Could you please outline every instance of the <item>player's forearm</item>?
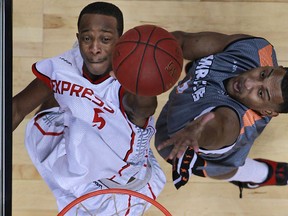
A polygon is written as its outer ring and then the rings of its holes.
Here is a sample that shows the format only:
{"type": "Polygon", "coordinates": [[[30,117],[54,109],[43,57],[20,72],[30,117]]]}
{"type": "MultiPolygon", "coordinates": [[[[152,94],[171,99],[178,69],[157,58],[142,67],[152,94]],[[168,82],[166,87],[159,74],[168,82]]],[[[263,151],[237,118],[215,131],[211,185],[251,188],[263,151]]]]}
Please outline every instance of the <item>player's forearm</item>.
{"type": "Polygon", "coordinates": [[[143,127],[147,119],[148,118],[154,114],[157,106],[157,97],[155,96],[150,97],[142,96],[137,96],[133,94],[129,93],[126,93],[123,99],[123,103],[125,111],[127,114],[130,120],[131,121],[135,124],[140,127],[143,127]]]}
{"type": "Polygon", "coordinates": [[[40,80],[36,78],[23,90],[15,96],[13,97],[12,108],[13,116],[13,120],[12,124],[13,130],[17,127],[24,118],[27,115],[52,96],[53,94],[52,90],[48,87],[40,80]]]}
{"type": "Polygon", "coordinates": [[[12,107],[12,131],[14,131],[18,126],[24,118],[25,116],[26,115],[21,115],[19,111],[19,109],[15,101],[14,100],[13,98],[12,107]]]}

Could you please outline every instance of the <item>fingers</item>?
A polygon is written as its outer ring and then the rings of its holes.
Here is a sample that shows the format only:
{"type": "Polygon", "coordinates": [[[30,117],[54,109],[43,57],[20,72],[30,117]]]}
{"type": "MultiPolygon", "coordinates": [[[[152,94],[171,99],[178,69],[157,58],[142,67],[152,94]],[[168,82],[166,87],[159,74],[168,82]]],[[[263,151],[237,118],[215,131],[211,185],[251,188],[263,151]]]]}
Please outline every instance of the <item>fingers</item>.
{"type": "Polygon", "coordinates": [[[186,150],[188,146],[192,147],[195,152],[197,153],[199,150],[199,148],[197,140],[191,140],[185,139],[187,140],[180,139],[176,140],[178,139],[174,137],[172,138],[167,140],[161,143],[157,148],[158,151],[160,151],[167,147],[172,146],[174,147],[166,159],[167,160],[172,160],[176,158],[180,158],[184,153],[186,150]]]}
{"type": "Polygon", "coordinates": [[[169,139],[165,141],[160,144],[157,148],[158,151],[160,151],[167,147],[174,145],[173,141],[170,139],[169,139]]]}
{"type": "Polygon", "coordinates": [[[174,159],[175,157],[179,158],[184,154],[188,147],[191,147],[197,154],[199,150],[199,148],[197,140],[186,140],[178,143],[175,143],[173,151],[172,151],[168,157],[168,159],[174,159]],[[176,152],[173,152],[174,151],[176,152]]]}
{"type": "Polygon", "coordinates": [[[187,146],[180,146],[174,145],[174,147],[168,156],[168,157],[165,158],[165,160],[173,160],[177,158],[179,158],[183,155],[187,148],[187,146]]]}
{"type": "Polygon", "coordinates": [[[176,133],[169,139],[161,143],[157,148],[158,151],[170,146],[174,146],[167,159],[175,159],[175,157],[180,158],[183,154],[186,151],[187,147],[192,147],[195,152],[199,152],[199,146],[198,141],[200,138],[204,129],[206,124],[215,117],[214,113],[210,112],[210,113],[205,114],[190,123],[184,128],[176,133]]]}

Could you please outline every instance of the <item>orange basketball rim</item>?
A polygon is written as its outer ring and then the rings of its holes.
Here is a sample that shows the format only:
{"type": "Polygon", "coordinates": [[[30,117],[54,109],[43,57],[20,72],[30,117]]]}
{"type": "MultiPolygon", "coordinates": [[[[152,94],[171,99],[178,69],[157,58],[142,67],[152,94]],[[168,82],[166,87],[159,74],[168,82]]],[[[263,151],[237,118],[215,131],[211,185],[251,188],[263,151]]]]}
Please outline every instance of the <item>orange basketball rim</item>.
{"type": "MultiPolygon", "coordinates": [[[[108,194],[112,196],[119,195],[128,195],[134,197],[136,197],[142,200],[146,201],[147,205],[151,204],[150,205],[155,207],[158,211],[163,213],[163,215],[168,216],[172,216],[172,214],[162,205],[160,203],[145,195],[135,191],[124,189],[117,188],[113,189],[105,189],[91,192],[81,196],[73,201],[69,204],[63,209],[61,211],[57,216],[65,216],[69,214],[70,215],[81,216],[84,214],[78,214],[77,212],[73,213],[72,214],[71,209],[77,206],[78,206],[77,209],[83,207],[86,213],[87,212],[88,213],[84,215],[95,216],[99,214],[94,214],[89,212],[89,209],[85,208],[85,206],[81,206],[81,203],[90,198],[91,198],[102,195],[108,194]]],[[[144,212],[146,208],[147,207],[143,207],[143,211],[138,213],[140,214],[138,215],[144,215],[144,212]]],[[[124,215],[122,214],[118,214],[118,211],[111,215],[119,216],[117,215],[124,215]]]]}

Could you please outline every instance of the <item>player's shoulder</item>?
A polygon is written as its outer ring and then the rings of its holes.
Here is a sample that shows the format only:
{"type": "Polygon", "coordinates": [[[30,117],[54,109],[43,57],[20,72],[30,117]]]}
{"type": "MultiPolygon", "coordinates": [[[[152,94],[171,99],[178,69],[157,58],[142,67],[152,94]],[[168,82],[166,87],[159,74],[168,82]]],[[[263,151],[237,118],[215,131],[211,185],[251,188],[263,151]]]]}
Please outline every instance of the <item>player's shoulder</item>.
{"type": "Polygon", "coordinates": [[[36,69],[41,72],[50,71],[54,71],[58,69],[56,68],[61,68],[65,70],[65,69],[78,68],[80,64],[81,65],[80,68],[82,67],[83,62],[79,49],[75,48],[74,48],[55,56],[44,59],[38,61],[34,64],[36,69]]]}
{"type": "Polygon", "coordinates": [[[256,49],[258,50],[262,48],[267,46],[268,45],[272,47],[274,46],[266,39],[262,37],[252,36],[248,36],[250,37],[245,37],[235,40],[229,44],[228,44],[224,50],[235,49],[240,49],[238,48],[245,49],[256,49]]]}
{"type": "Polygon", "coordinates": [[[69,65],[72,65],[72,62],[77,58],[81,58],[80,52],[78,48],[73,48],[71,49],[66,51],[60,54],[50,57],[40,60],[37,62],[36,62],[37,64],[48,63],[46,62],[57,64],[55,63],[61,64],[61,63],[69,65]]]}
{"type": "MultiPolygon", "coordinates": [[[[242,63],[243,68],[250,67],[253,65],[253,67],[256,67],[268,65],[277,65],[278,63],[277,64],[276,52],[273,46],[267,39],[260,37],[251,37],[249,38],[243,38],[236,41],[235,41],[227,47],[226,48],[223,53],[227,56],[228,55],[232,57],[233,59],[236,55],[237,58],[242,58],[241,65],[242,63]]],[[[240,62],[237,63],[240,64],[240,62]]]]}

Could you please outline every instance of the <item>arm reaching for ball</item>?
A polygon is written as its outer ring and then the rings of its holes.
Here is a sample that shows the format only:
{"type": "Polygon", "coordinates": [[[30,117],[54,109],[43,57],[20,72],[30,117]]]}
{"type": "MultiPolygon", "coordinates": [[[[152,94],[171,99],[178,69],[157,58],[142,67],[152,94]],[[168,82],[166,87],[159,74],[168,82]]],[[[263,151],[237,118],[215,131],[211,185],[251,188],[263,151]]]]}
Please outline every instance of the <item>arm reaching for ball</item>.
{"type": "MultiPolygon", "coordinates": [[[[124,107],[125,112],[131,122],[140,127],[144,127],[145,124],[148,118],[154,114],[158,104],[156,96],[140,96],[135,94],[129,93],[131,92],[126,91],[123,96],[122,103],[124,107]]],[[[109,75],[113,77],[117,79],[114,72],[112,70],[109,75]]]]}
{"type": "Polygon", "coordinates": [[[167,140],[160,144],[158,148],[157,148],[159,151],[169,146],[173,145],[173,149],[167,159],[180,158],[182,154],[186,151],[187,147],[188,146],[192,147],[196,153],[199,151],[199,144],[198,140],[199,140],[204,130],[205,125],[212,119],[214,118],[214,113],[210,112],[212,113],[205,114],[197,119],[188,124],[186,127],[181,130],[178,131],[174,134],[167,140]]]}
{"type": "Polygon", "coordinates": [[[204,32],[194,33],[179,31],[171,32],[177,40],[182,49],[184,59],[193,61],[200,58],[223,51],[229,44],[236,40],[246,38],[252,37],[253,36],[242,34],[234,34],[230,35],[214,32],[204,32]]]}
{"type": "Polygon", "coordinates": [[[240,129],[240,125],[237,114],[231,109],[226,107],[220,107],[214,111],[203,115],[187,124],[185,127],[174,134],[167,140],[163,142],[157,147],[158,151],[159,151],[169,146],[173,146],[173,148],[169,155],[167,159],[172,160],[175,158],[180,158],[188,147],[192,147],[196,153],[199,151],[199,146],[208,150],[212,150],[219,149],[225,146],[230,145],[235,142],[238,136],[240,129]]]}
{"type": "Polygon", "coordinates": [[[143,127],[147,121],[148,118],[154,114],[157,106],[157,96],[169,90],[177,82],[182,70],[183,64],[183,58],[182,51],[177,41],[173,35],[166,30],[158,26],[152,25],[140,25],[129,30],[122,35],[116,44],[113,53],[113,58],[112,65],[113,71],[112,75],[118,80],[126,91],[122,101],[126,113],[131,121],[139,127],[143,127]]]}

